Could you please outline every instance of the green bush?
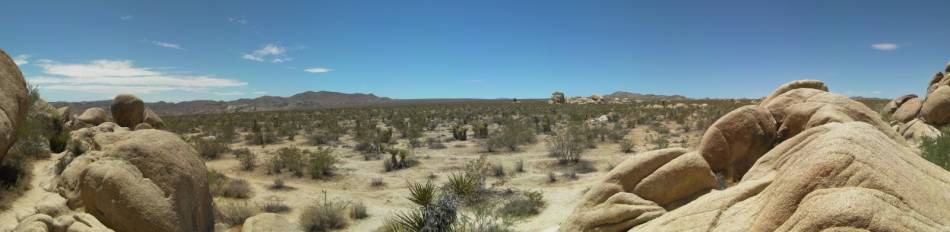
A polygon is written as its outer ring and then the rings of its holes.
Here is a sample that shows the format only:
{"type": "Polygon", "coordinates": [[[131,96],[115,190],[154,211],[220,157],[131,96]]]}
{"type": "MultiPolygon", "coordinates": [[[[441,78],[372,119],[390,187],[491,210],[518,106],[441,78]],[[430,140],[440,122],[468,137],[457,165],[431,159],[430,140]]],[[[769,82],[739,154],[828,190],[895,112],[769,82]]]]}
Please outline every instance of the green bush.
{"type": "Polygon", "coordinates": [[[332,154],[332,149],[326,148],[320,148],[314,152],[310,153],[309,162],[309,172],[312,178],[317,179],[321,179],[332,176],[336,168],[337,163],[339,163],[338,159],[332,154]]]}
{"type": "Polygon", "coordinates": [[[517,151],[518,146],[533,143],[537,140],[533,129],[532,130],[519,120],[511,120],[506,122],[500,130],[490,136],[486,142],[486,149],[490,152],[496,151],[502,148],[506,148],[512,151],[517,151]]]}
{"type": "Polygon", "coordinates": [[[282,173],[285,169],[298,177],[302,177],[304,173],[305,165],[304,154],[305,156],[306,151],[293,147],[285,147],[277,150],[277,155],[271,158],[270,165],[268,169],[269,173],[282,173]]]}
{"type": "Polygon", "coordinates": [[[216,196],[224,197],[229,198],[246,199],[250,198],[253,192],[250,185],[246,180],[242,179],[229,179],[219,186],[220,188],[212,190],[216,196]]]}
{"type": "Polygon", "coordinates": [[[922,139],[919,145],[923,158],[941,167],[946,170],[950,171],[950,135],[950,127],[942,128],[940,136],[933,138],[926,137],[922,139]]]}
{"type": "Polygon", "coordinates": [[[239,161],[241,165],[241,169],[247,171],[253,170],[256,166],[256,155],[247,148],[238,149],[233,151],[233,153],[239,161]]]}
{"type": "Polygon", "coordinates": [[[545,205],[541,192],[530,191],[520,193],[506,201],[499,211],[503,214],[517,218],[537,215],[545,205]]]}
{"type": "Polygon", "coordinates": [[[208,160],[213,160],[218,158],[222,154],[230,151],[228,144],[224,142],[217,139],[208,140],[199,138],[192,142],[195,148],[198,152],[201,157],[208,160]]]}

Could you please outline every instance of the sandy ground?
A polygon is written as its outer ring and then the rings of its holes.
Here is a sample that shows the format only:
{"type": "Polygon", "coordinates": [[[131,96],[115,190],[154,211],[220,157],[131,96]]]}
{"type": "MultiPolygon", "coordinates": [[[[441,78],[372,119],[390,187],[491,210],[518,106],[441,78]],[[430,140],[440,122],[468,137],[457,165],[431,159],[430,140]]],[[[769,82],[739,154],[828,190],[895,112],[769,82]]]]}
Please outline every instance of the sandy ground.
{"type": "MultiPolygon", "coordinates": [[[[419,165],[407,169],[391,172],[384,172],[382,160],[364,160],[363,156],[346,146],[334,146],[334,154],[342,160],[336,176],[326,180],[292,177],[288,174],[268,175],[262,166],[250,172],[241,170],[239,161],[232,154],[225,154],[219,159],[205,162],[207,167],[223,173],[231,178],[245,179],[251,183],[254,193],[248,202],[257,206],[270,201],[281,201],[293,209],[283,215],[296,222],[303,208],[319,203],[324,197],[345,202],[361,202],[366,204],[370,217],[360,220],[351,220],[345,231],[377,231],[392,214],[409,209],[415,205],[405,198],[409,195],[407,186],[408,182],[425,182],[430,175],[436,175],[434,182],[439,185],[445,182],[448,175],[460,170],[465,163],[486,154],[490,163],[504,165],[507,175],[502,178],[490,177],[487,184],[493,188],[542,191],[546,205],[541,214],[515,222],[515,229],[519,231],[549,231],[557,227],[571,212],[582,196],[596,181],[613,167],[636,153],[656,148],[649,140],[657,134],[647,127],[636,127],[626,137],[633,140],[636,145],[634,153],[621,153],[618,143],[604,142],[584,153],[584,159],[592,164],[596,171],[588,173],[577,173],[577,180],[562,176],[572,169],[558,164],[555,159],[547,156],[546,136],[540,135],[537,143],[524,146],[514,152],[486,153],[477,140],[445,142],[446,149],[419,148],[414,150],[414,156],[420,161],[419,165]],[[291,190],[273,190],[268,188],[276,178],[282,178],[291,190]],[[516,173],[513,166],[520,160],[525,161],[525,173],[516,173]],[[375,178],[381,178],[386,184],[382,187],[374,187],[369,184],[375,178]],[[547,180],[550,172],[557,174],[558,180],[552,183],[547,180]]],[[[30,183],[33,187],[13,203],[11,209],[0,213],[0,225],[14,225],[16,211],[31,208],[49,193],[43,190],[52,176],[51,168],[60,155],[53,155],[51,159],[37,161],[34,165],[34,177],[30,183]]],[[[247,147],[257,155],[259,166],[272,157],[278,149],[290,146],[306,149],[316,149],[307,145],[303,135],[294,140],[266,146],[248,146],[242,143],[231,144],[232,149],[247,147]]],[[[664,124],[677,136],[672,136],[670,146],[696,146],[701,135],[697,132],[681,133],[676,125],[664,124]]],[[[428,137],[443,138],[450,136],[446,131],[435,134],[429,132],[428,137]]],[[[352,144],[349,138],[345,136],[342,144],[352,144]]],[[[240,226],[227,229],[231,231],[240,231],[240,226]]],[[[233,200],[218,198],[217,202],[233,200]]]]}

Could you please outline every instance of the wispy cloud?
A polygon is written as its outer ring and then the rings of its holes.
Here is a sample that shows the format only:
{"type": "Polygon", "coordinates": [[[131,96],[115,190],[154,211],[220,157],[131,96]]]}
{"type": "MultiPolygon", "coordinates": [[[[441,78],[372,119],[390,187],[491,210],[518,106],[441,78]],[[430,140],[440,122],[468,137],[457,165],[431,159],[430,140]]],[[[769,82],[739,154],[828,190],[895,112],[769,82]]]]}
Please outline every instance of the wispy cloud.
{"type": "Polygon", "coordinates": [[[244,95],[244,93],[239,91],[228,91],[224,92],[214,92],[215,95],[224,96],[239,96],[244,95]]]}
{"type": "Polygon", "coordinates": [[[229,17],[228,20],[229,21],[233,23],[243,24],[247,24],[248,22],[245,18],[241,17],[229,17]]]}
{"type": "Polygon", "coordinates": [[[13,58],[15,64],[20,66],[23,65],[29,64],[28,58],[29,60],[30,56],[31,55],[26,54],[22,54],[13,58]]]}
{"type": "Polygon", "coordinates": [[[271,43],[265,45],[259,49],[253,51],[249,53],[242,54],[241,58],[243,59],[261,62],[280,63],[290,61],[293,59],[287,55],[287,49],[281,46],[276,44],[271,43]]]}
{"type": "Polygon", "coordinates": [[[179,75],[160,72],[150,68],[136,67],[131,60],[94,60],[87,63],[77,64],[66,64],[48,60],[40,60],[36,65],[43,69],[44,75],[28,77],[29,82],[40,85],[42,88],[60,90],[96,93],[108,93],[113,94],[129,92],[142,94],[170,91],[184,91],[201,92],[210,89],[244,86],[248,84],[237,80],[217,78],[212,76],[179,75]]]}
{"type": "Polygon", "coordinates": [[[892,43],[875,43],[877,44],[872,44],[871,47],[872,48],[876,50],[886,51],[890,51],[895,50],[899,48],[899,45],[892,43]]]}
{"type": "Polygon", "coordinates": [[[156,46],[173,49],[180,50],[187,50],[183,48],[178,44],[166,42],[153,40],[151,43],[156,46]]]}
{"type": "Polygon", "coordinates": [[[331,72],[333,70],[331,69],[319,67],[315,67],[313,68],[309,68],[304,70],[307,72],[318,74],[331,72]]]}
{"type": "Polygon", "coordinates": [[[120,19],[123,20],[130,20],[134,18],[134,16],[130,15],[124,15],[126,16],[121,16],[120,19]]]}

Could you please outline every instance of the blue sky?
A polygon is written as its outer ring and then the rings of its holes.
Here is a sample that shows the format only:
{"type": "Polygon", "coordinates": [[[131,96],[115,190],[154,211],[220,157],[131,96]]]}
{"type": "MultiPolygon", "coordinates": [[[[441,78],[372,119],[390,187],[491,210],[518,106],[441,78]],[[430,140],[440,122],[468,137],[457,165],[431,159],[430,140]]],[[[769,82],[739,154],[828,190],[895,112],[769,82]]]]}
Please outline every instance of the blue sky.
{"type": "Polygon", "coordinates": [[[949,1],[558,1],[554,0],[420,1],[61,1],[34,0],[1,2],[3,27],[0,46],[16,58],[28,80],[40,86],[45,99],[77,101],[109,99],[118,92],[133,92],[148,101],[219,100],[256,97],[262,95],[286,96],[309,90],[371,93],[396,98],[498,98],[502,97],[545,98],[556,89],[571,96],[609,93],[618,90],[659,94],[680,94],[692,97],[762,97],[787,80],[823,79],[833,91],[851,95],[890,97],[909,92],[922,93],[930,77],[950,60],[949,1]]]}

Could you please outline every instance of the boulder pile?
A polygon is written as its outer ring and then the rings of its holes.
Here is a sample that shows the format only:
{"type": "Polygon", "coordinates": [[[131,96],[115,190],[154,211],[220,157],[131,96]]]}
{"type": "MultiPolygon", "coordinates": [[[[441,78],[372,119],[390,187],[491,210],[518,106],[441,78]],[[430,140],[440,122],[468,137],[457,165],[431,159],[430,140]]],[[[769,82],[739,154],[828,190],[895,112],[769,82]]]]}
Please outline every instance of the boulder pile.
{"type": "Polygon", "coordinates": [[[940,135],[940,131],[937,128],[950,124],[950,75],[946,72],[950,72],[950,64],[949,62],[943,72],[937,72],[931,79],[928,85],[926,94],[923,99],[914,94],[908,94],[897,97],[889,102],[881,109],[881,113],[884,117],[889,119],[891,124],[897,131],[900,134],[909,140],[918,141],[925,137],[935,137],[940,135]]]}
{"type": "MultiPolygon", "coordinates": [[[[845,96],[829,92],[823,82],[806,79],[783,85],[757,105],[741,107],[723,116],[706,131],[697,150],[671,148],[638,154],[619,164],[587,192],[567,220],[561,223],[561,231],[910,231],[950,231],[950,173],[920,157],[903,137],[870,108],[845,96]]],[[[923,124],[916,122],[907,127],[923,124]]]]}

